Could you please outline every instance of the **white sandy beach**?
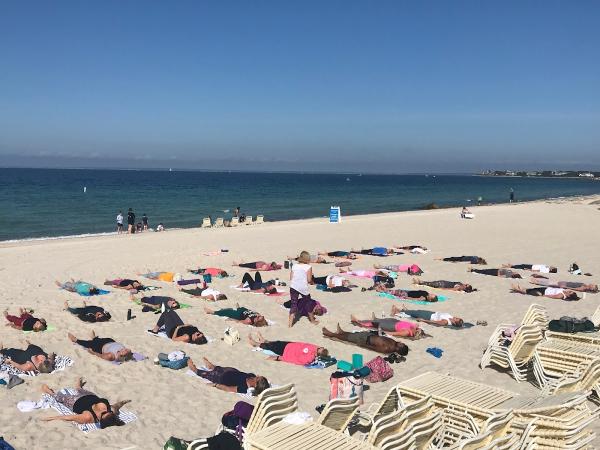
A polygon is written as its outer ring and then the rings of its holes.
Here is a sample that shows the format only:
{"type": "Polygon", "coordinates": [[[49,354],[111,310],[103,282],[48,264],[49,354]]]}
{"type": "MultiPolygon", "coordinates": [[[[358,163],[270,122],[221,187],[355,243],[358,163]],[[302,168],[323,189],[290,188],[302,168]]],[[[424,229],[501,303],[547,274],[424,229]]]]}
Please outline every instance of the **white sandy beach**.
{"type": "MultiPolygon", "coordinates": [[[[363,256],[352,265],[357,269],[371,269],[374,263],[418,263],[424,270],[423,280],[460,280],[473,284],[479,291],[469,294],[452,293],[446,302],[418,308],[448,312],[474,323],[484,319],[489,325],[460,330],[422,326],[434,337],[407,343],[410,349],[406,362],[393,365],[394,377],[384,383],[372,384],[365,394],[365,407],[378,400],[395,383],[433,369],[522,393],[537,394],[536,386],[517,382],[509,375],[490,368],[479,370],[478,363],[489,336],[498,323],[518,323],[530,303],[544,304],[552,317],[591,315],[599,304],[600,294],[587,294],[586,298],[576,303],[508,293],[512,280],[468,274],[466,263],[454,264],[433,260],[445,256],[478,255],[487,259],[490,269],[505,263],[540,263],[558,266],[559,274],[553,279],[600,282],[599,238],[600,212],[590,197],[519,204],[475,207],[476,220],[460,220],[458,209],[395,213],[343,218],[342,224],[330,224],[324,219],[271,223],[230,229],[195,229],[116,236],[0,244],[0,308],[14,311],[19,306],[29,307],[58,328],[54,331],[27,335],[31,342],[58,354],[71,356],[76,364],[62,372],[30,378],[12,390],[0,389],[0,434],[16,448],[159,449],[171,435],[188,439],[213,435],[223,413],[230,410],[241,397],[214,389],[185,373],[155,366],[151,360],[159,353],[182,349],[199,364],[203,355],[216,364],[265,375],[273,384],[296,383],[301,409],[317,417],[314,407],[327,401],[331,369],[314,370],[266,360],[263,354],[251,352],[246,337],[251,327],[236,325],[243,340],[231,348],[219,340],[206,346],[192,346],[156,338],[144,332],[159,318],[130,303],[127,292],[112,289],[110,295],[88,298],[88,304],[102,305],[114,315],[111,323],[87,324],[62,310],[65,299],[73,306],[80,306],[84,297],[57,289],[54,280],[81,279],[100,286],[106,278],[135,277],[137,272],[162,270],[185,273],[188,268],[223,267],[236,277],[212,281],[214,286],[230,299],[213,305],[178,292],[172,285],[156,281],[147,283],[163,287],[155,295],[170,295],[195,307],[179,312],[186,323],[194,323],[209,336],[220,338],[227,324],[222,319],[204,314],[203,306],[230,307],[237,303],[260,312],[278,324],[260,330],[267,339],[300,340],[326,346],[337,359],[350,360],[352,353],[362,353],[366,362],[377,354],[323,338],[320,327],[353,329],[348,320],[351,313],[364,317],[389,311],[393,301],[356,289],[351,293],[332,294],[314,290],[313,297],[330,309],[317,327],[304,319],[288,330],[287,312],[268,296],[240,293],[228,287],[239,282],[245,269],[230,267],[233,260],[282,262],[287,255],[297,255],[300,251],[341,250],[364,247],[421,244],[432,250],[426,255],[405,254],[386,258],[363,256]],[[138,420],[128,425],[84,434],[68,422],[41,422],[42,417],[55,414],[49,410],[20,413],[16,402],[26,399],[38,400],[42,383],[55,388],[72,386],[78,376],[87,379],[89,388],[112,401],[132,399],[126,409],[136,412],[138,420]],[[150,357],[147,361],[116,366],[90,355],[67,340],[67,331],[85,338],[93,328],[100,337],[111,337],[150,357]],[[594,277],[573,276],[566,273],[571,262],[577,262],[584,272],[592,272],[594,277]],[[445,350],[440,360],[424,351],[431,345],[445,350]],[[218,256],[203,256],[203,252],[224,248],[230,251],[218,256]],[[125,321],[129,307],[137,318],[125,321]]],[[[0,339],[5,347],[25,347],[25,334],[2,325],[0,339]]],[[[312,271],[318,276],[338,272],[333,265],[315,264],[312,271]]],[[[396,286],[410,288],[411,278],[401,274],[396,286]]],[[[288,279],[288,272],[283,270],[263,275],[288,279]]],[[[370,286],[370,280],[354,279],[359,286],[370,286]]]]}

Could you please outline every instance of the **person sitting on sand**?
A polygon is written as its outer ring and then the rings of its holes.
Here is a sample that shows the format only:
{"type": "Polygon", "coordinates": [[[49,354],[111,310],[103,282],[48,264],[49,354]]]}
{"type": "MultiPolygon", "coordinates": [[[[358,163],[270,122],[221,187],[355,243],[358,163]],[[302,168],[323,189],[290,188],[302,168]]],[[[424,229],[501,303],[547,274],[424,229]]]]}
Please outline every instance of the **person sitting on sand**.
{"type": "Polygon", "coordinates": [[[542,286],[557,288],[568,289],[581,292],[597,293],[599,289],[597,284],[588,284],[580,282],[560,281],[555,281],[544,279],[536,278],[531,278],[530,283],[537,285],[542,286]]]}
{"type": "Polygon", "coordinates": [[[19,316],[9,315],[8,310],[4,310],[4,316],[8,322],[7,326],[11,326],[13,328],[24,331],[30,331],[39,332],[43,331],[47,329],[47,324],[45,319],[32,316],[33,310],[19,308],[19,316]]]}
{"type": "Polygon", "coordinates": [[[383,292],[392,295],[397,298],[404,299],[417,300],[429,302],[437,302],[439,297],[424,290],[413,290],[391,289],[386,288],[382,283],[377,283],[372,289],[378,292],[383,292]]]}
{"type": "Polygon", "coordinates": [[[400,308],[395,305],[393,305],[391,309],[391,315],[394,316],[401,313],[405,314],[415,319],[420,322],[438,326],[452,326],[458,328],[462,328],[464,324],[464,320],[461,318],[453,316],[451,314],[440,312],[434,312],[423,310],[408,310],[404,304],[400,308]]]}
{"type": "Polygon", "coordinates": [[[215,289],[208,287],[204,281],[202,284],[195,287],[191,289],[185,289],[178,286],[177,289],[182,292],[186,293],[194,297],[199,298],[213,302],[216,301],[226,300],[227,296],[219,291],[215,289]]]}
{"type": "Polygon", "coordinates": [[[8,358],[7,363],[15,368],[25,372],[28,372],[32,371],[42,373],[51,373],[54,369],[56,355],[53,353],[49,355],[41,348],[26,341],[28,347],[24,350],[13,348],[4,348],[1,342],[0,345],[0,354],[8,358]]]}
{"type": "Polygon", "coordinates": [[[197,275],[201,275],[208,274],[212,276],[212,277],[221,278],[225,278],[229,276],[227,272],[225,270],[218,268],[214,268],[208,267],[210,268],[205,268],[191,269],[187,271],[189,272],[197,275]]]}
{"type": "Polygon", "coordinates": [[[162,313],[156,325],[150,332],[156,334],[163,328],[167,336],[174,341],[182,342],[199,345],[207,344],[207,340],[204,334],[196,327],[189,324],[185,324],[176,311],[170,310],[162,313]]]}
{"type": "Polygon", "coordinates": [[[576,301],[580,299],[575,291],[566,289],[551,287],[543,287],[533,288],[527,289],[515,284],[511,286],[511,292],[516,293],[527,295],[536,296],[541,296],[555,299],[559,299],[569,301],[576,301]]]}
{"type": "Polygon", "coordinates": [[[335,339],[362,347],[380,353],[386,354],[397,353],[402,356],[407,356],[409,349],[407,345],[403,343],[386,336],[381,336],[374,332],[367,331],[363,332],[346,332],[337,324],[337,332],[330,332],[327,328],[323,327],[322,331],[324,336],[330,338],[335,339]]]}
{"type": "Polygon", "coordinates": [[[480,257],[476,256],[460,256],[458,257],[457,257],[436,258],[436,260],[441,260],[447,262],[454,262],[452,263],[461,262],[467,262],[471,264],[487,265],[485,264],[487,264],[486,260],[480,257]]]}
{"type": "Polygon", "coordinates": [[[124,345],[111,338],[98,338],[93,330],[91,333],[91,340],[80,340],[72,334],[68,332],[68,338],[72,342],[81,346],[87,349],[89,353],[108,361],[114,361],[123,362],[131,360],[133,357],[132,351],[124,345]]]}
{"type": "Polygon", "coordinates": [[[256,340],[251,334],[248,337],[250,344],[254,347],[258,347],[276,354],[276,356],[269,356],[267,360],[281,361],[298,365],[305,365],[310,364],[320,357],[325,358],[329,357],[329,353],[326,348],[303,342],[277,341],[267,341],[258,331],[256,340]]]}
{"type": "Polygon", "coordinates": [[[255,261],[257,262],[243,263],[233,262],[231,265],[245,268],[256,271],[269,271],[278,270],[283,267],[275,262],[268,263],[264,261],[255,261]]]}
{"type": "Polygon", "coordinates": [[[319,255],[324,256],[343,259],[354,260],[358,258],[359,257],[355,254],[349,251],[341,251],[337,250],[339,251],[325,252],[319,252],[319,255]]]}
{"type": "Polygon", "coordinates": [[[409,275],[414,275],[419,276],[424,273],[422,269],[416,264],[392,265],[380,265],[376,264],[372,266],[378,270],[382,271],[385,270],[396,273],[396,274],[401,273],[406,273],[409,275]]]}
{"type": "Polygon", "coordinates": [[[374,248],[357,250],[352,249],[351,252],[355,254],[367,255],[374,256],[387,256],[396,254],[399,255],[404,253],[397,251],[393,248],[381,247],[372,247],[374,248]]]}
{"type": "Polygon", "coordinates": [[[469,209],[465,206],[463,206],[461,212],[461,218],[466,218],[467,216],[467,214],[472,214],[469,209]]]}
{"type": "Polygon", "coordinates": [[[478,289],[473,289],[472,285],[456,281],[437,280],[435,281],[423,281],[413,277],[413,284],[426,286],[439,289],[451,290],[455,291],[459,291],[468,293],[476,291],[478,289]]]}
{"type": "Polygon", "coordinates": [[[263,282],[260,272],[256,272],[254,279],[250,273],[246,272],[243,276],[241,284],[236,287],[239,289],[250,289],[250,291],[255,293],[274,294],[278,292],[276,287],[272,281],[263,282]]]}
{"type": "Polygon", "coordinates": [[[257,327],[269,326],[264,316],[256,312],[236,304],[236,308],[225,308],[218,310],[213,310],[208,308],[204,308],[204,311],[208,314],[222,317],[226,317],[230,320],[257,327]]]}
{"type": "Polygon", "coordinates": [[[534,272],[545,273],[557,273],[557,268],[553,266],[549,266],[541,264],[518,264],[514,265],[508,264],[503,264],[502,267],[507,268],[525,270],[534,272]]]}
{"type": "Polygon", "coordinates": [[[466,271],[479,274],[504,278],[512,278],[519,279],[523,277],[521,275],[508,269],[503,268],[497,269],[478,269],[470,267],[466,271]]]}
{"type": "Polygon", "coordinates": [[[383,318],[377,319],[373,313],[372,319],[358,319],[353,315],[350,316],[350,320],[352,324],[360,327],[378,330],[379,329],[383,331],[388,335],[399,337],[406,337],[418,339],[423,336],[423,330],[416,323],[408,321],[404,321],[393,318],[383,318]]]}
{"type": "Polygon", "coordinates": [[[125,424],[118,418],[120,409],[126,404],[130,402],[130,400],[121,401],[111,405],[107,399],[101,398],[92,392],[87,390],[83,389],[85,382],[80,378],[77,383],[75,388],[74,393],[63,393],[62,391],[57,393],[46,385],[42,385],[42,392],[51,396],[58,402],[74,412],[76,414],[70,415],[61,415],[42,418],[43,421],[63,420],[61,421],[71,421],[81,424],[99,424],[101,429],[107,428],[111,426],[121,426],[125,424]]]}
{"type": "Polygon", "coordinates": [[[93,305],[87,305],[86,302],[83,302],[83,307],[70,307],[66,300],[64,303],[64,309],[72,314],[76,315],[81,320],[85,322],[89,322],[93,323],[98,322],[104,322],[109,321],[111,317],[110,313],[105,310],[101,307],[93,305]]]}
{"type": "MultiPolygon", "coordinates": [[[[310,322],[315,325],[319,323],[315,318],[315,316],[323,316],[328,310],[318,302],[310,297],[303,297],[298,300],[296,312],[293,321],[292,325],[299,321],[301,317],[307,317],[310,322]]],[[[286,308],[291,310],[292,304],[291,300],[284,301],[279,299],[277,302],[286,308]]]]}
{"type": "Polygon", "coordinates": [[[103,285],[112,286],[118,289],[122,289],[130,291],[139,291],[144,290],[145,287],[137,280],[125,279],[116,279],[112,280],[106,280],[103,285]]]}
{"type": "Polygon", "coordinates": [[[99,294],[100,290],[95,286],[89,283],[81,281],[76,281],[72,278],[71,280],[63,283],[56,281],[56,285],[60,288],[66,290],[70,292],[74,292],[84,296],[91,296],[99,294]]]}
{"type": "Polygon", "coordinates": [[[188,368],[197,375],[212,382],[215,388],[228,392],[240,393],[245,394],[252,387],[252,396],[258,396],[261,392],[270,387],[268,380],[263,376],[257,376],[252,373],[246,373],[232,367],[223,367],[212,364],[207,358],[203,358],[204,364],[208,370],[198,369],[190,357],[188,361],[188,368]]]}
{"type": "MultiPolygon", "coordinates": [[[[142,312],[165,310],[179,309],[181,305],[178,301],[171,297],[165,296],[143,296],[139,301],[142,306],[142,312]]],[[[135,297],[132,295],[130,300],[135,301],[135,297]]]]}

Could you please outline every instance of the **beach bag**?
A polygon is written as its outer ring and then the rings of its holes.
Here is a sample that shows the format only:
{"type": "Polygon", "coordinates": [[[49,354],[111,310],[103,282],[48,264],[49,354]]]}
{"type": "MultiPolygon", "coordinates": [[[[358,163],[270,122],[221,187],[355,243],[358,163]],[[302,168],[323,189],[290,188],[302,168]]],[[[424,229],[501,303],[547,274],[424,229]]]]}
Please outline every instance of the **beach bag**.
{"type": "Polygon", "coordinates": [[[12,446],[7,443],[1,436],[0,438],[0,450],[15,450],[12,446]]]}
{"type": "MultiPolygon", "coordinates": [[[[209,450],[243,450],[239,440],[234,436],[226,432],[222,432],[214,436],[205,439],[209,450]]],[[[193,446],[187,450],[196,450],[193,446]]],[[[202,447],[198,446],[197,448],[199,449],[202,447]]]]}
{"type": "Polygon", "coordinates": [[[234,405],[234,409],[224,414],[221,421],[223,426],[227,429],[231,430],[235,430],[236,437],[240,440],[243,438],[244,427],[246,427],[252,415],[254,407],[253,405],[243,401],[239,401],[234,405]]]}
{"type": "Polygon", "coordinates": [[[363,404],[363,379],[355,377],[351,375],[346,375],[342,372],[337,371],[330,376],[330,393],[329,400],[338,398],[345,399],[350,399],[355,397],[359,397],[359,404],[363,404]]]}
{"type": "Polygon", "coordinates": [[[164,353],[159,353],[158,358],[160,366],[170,368],[174,370],[178,370],[187,367],[187,363],[189,359],[184,352],[178,351],[178,352],[172,352],[168,355],[164,353]],[[175,354],[179,352],[179,356],[175,354]]]}
{"type": "Polygon", "coordinates": [[[386,288],[391,288],[395,287],[395,284],[394,280],[390,277],[377,275],[373,277],[373,280],[375,284],[380,283],[384,284],[386,288]]]}
{"type": "Polygon", "coordinates": [[[388,362],[384,360],[380,355],[367,362],[366,365],[370,370],[370,374],[365,378],[368,382],[372,383],[385,381],[392,377],[394,373],[392,368],[388,362]]]}
{"type": "Polygon", "coordinates": [[[413,264],[408,269],[407,273],[410,275],[415,275],[419,276],[419,275],[423,274],[423,270],[418,266],[419,265],[413,264]]]}
{"type": "Polygon", "coordinates": [[[548,328],[550,331],[566,333],[589,332],[594,331],[595,329],[593,322],[586,318],[581,319],[565,316],[557,320],[551,320],[549,323],[548,328]]]}
{"type": "Polygon", "coordinates": [[[236,329],[230,328],[229,327],[225,330],[224,335],[224,339],[223,337],[224,342],[230,345],[234,345],[236,343],[240,341],[240,337],[239,333],[236,329]]]}

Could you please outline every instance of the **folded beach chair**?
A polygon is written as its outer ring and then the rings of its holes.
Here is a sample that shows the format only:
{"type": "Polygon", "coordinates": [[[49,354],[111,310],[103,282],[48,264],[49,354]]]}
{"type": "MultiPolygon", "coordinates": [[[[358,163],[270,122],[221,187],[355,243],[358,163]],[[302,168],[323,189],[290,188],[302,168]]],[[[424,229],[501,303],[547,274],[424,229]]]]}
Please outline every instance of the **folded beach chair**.
{"type": "Polygon", "coordinates": [[[224,225],[224,221],[222,217],[218,217],[215,221],[215,223],[211,226],[217,228],[225,226],[224,225]]]}
{"type": "Polygon", "coordinates": [[[240,224],[239,221],[239,217],[232,217],[232,218],[229,224],[230,227],[236,227],[240,224]]]}
{"type": "Polygon", "coordinates": [[[204,217],[202,222],[201,224],[201,228],[209,228],[212,226],[211,221],[212,220],[208,217],[204,217]]]}
{"type": "Polygon", "coordinates": [[[257,215],[255,220],[254,223],[255,224],[260,224],[264,223],[264,216],[262,215],[257,215]]]}
{"type": "Polygon", "coordinates": [[[479,434],[480,426],[475,421],[471,415],[464,411],[451,407],[443,410],[442,422],[442,426],[438,437],[437,448],[446,448],[451,447],[462,441],[475,437],[479,434]]]}
{"type": "Polygon", "coordinates": [[[347,426],[355,415],[359,407],[359,397],[355,397],[350,399],[333,399],[328,402],[317,420],[318,424],[325,426],[337,431],[343,432],[347,431],[347,426]]]}
{"type": "Polygon", "coordinates": [[[480,366],[482,369],[489,365],[495,365],[510,370],[514,378],[518,381],[526,381],[530,372],[530,362],[535,352],[536,347],[543,339],[542,329],[537,325],[524,325],[518,329],[514,338],[508,347],[505,344],[507,338],[503,336],[503,327],[499,326],[494,333],[480,361],[480,366]]]}
{"type": "Polygon", "coordinates": [[[474,437],[457,443],[452,449],[461,450],[479,450],[501,439],[503,441],[509,441],[507,437],[515,441],[515,436],[510,431],[511,423],[513,416],[512,412],[508,410],[508,412],[497,414],[489,418],[484,425],[480,433],[474,437]]]}
{"type": "Polygon", "coordinates": [[[393,386],[387,393],[381,402],[382,403],[372,403],[366,411],[360,411],[360,419],[366,419],[371,425],[380,418],[388,415],[398,410],[404,406],[401,401],[400,395],[396,386],[393,386]]]}

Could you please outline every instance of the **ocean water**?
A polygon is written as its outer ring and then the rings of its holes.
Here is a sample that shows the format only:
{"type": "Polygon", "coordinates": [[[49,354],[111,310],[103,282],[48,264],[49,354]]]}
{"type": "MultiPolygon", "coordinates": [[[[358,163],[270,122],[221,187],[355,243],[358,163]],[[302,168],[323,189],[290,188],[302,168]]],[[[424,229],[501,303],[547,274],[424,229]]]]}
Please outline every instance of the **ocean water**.
{"type": "Polygon", "coordinates": [[[456,206],[475,203],[480,195],[486,203],[507,202],[511,186],[518,201],[600,193],[600,182],[590,180],[513,178],[443,175],[366,175],[214,172],[98,170],[0,169],[0,241],[114,232],[116,213],[132,208],[140,220],[143,213],[148,215],[151,227],[161,222],[168,228],[198,226],[204,216],[229,218],[237,205],[248,215],[262,214],[270,221],[328,216],[330,205],[341,205],[342,216],[347,215],[420,209],[432,201],[441,206],[456,206]]]}

